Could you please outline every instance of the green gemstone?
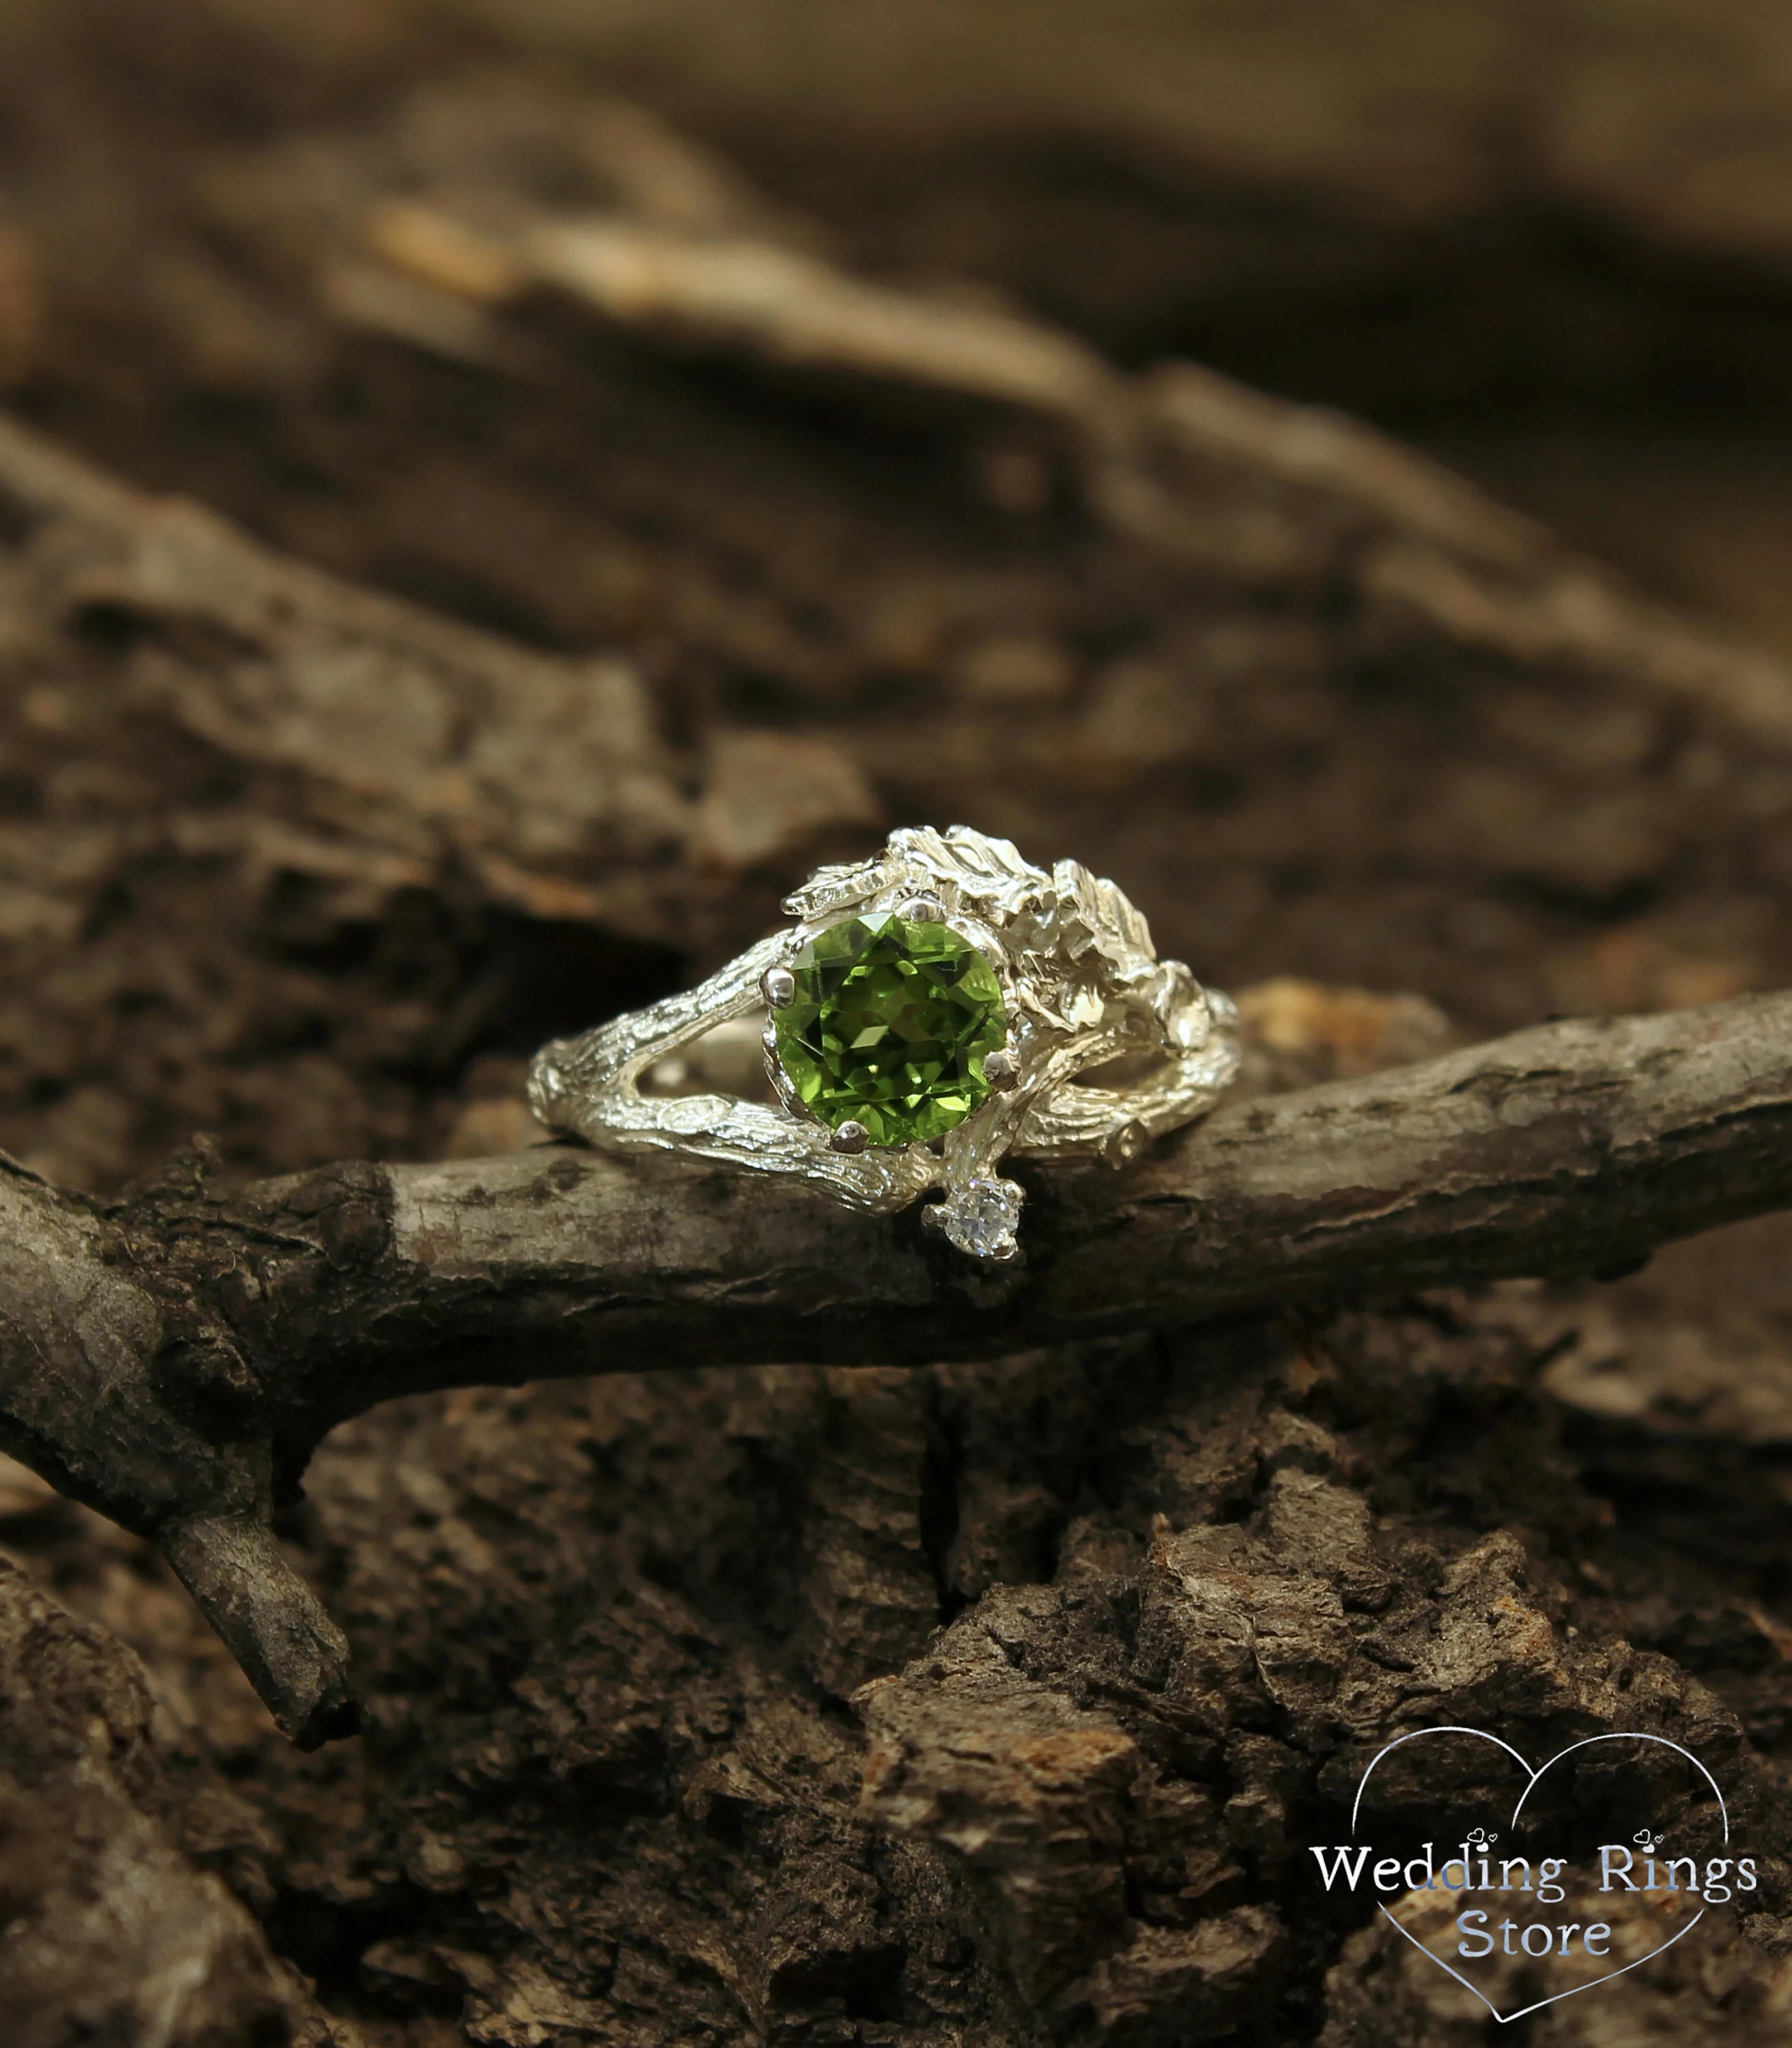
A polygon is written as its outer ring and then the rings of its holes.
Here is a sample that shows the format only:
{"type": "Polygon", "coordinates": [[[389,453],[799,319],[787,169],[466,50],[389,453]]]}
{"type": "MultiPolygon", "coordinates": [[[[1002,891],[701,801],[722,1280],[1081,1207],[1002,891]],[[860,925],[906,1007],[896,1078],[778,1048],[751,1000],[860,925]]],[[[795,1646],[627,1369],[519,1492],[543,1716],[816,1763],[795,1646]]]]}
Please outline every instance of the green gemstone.
{"type": "Polygon", "coordinates": [[[879,914],[851,919],[824,931],[790,964],[796,987],[793,1002],[776,1014],[775,1037],[780,1061],[798,1097],[813,1115],[832,1129],[853,1120],[864,1126],[874,1146],[894,1146],[940,1136],[972,1115],[991,1092],[983,1061],[1007,1041],[1007,1024],[999,981],[977,948],[947,926],[879,914]]]}

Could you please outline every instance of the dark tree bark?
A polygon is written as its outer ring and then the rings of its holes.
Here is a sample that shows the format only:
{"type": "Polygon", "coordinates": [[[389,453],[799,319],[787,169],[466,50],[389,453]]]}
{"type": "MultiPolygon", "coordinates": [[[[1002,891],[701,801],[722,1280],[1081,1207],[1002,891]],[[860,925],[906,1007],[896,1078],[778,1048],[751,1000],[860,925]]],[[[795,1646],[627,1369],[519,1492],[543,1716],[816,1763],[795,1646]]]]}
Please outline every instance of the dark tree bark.
{"type": "Polygon", "coordinates": [[[1392,1074],[1223,1108],[1131,1173],[1041,1177],[1024,1274],[990,1278],[923,1243],[916,1216],[870,1220],[842,1211],[810,1189],[654,1154],[617,1161],[566,1147],[432,1168],[342,1166],[219,1198],[176,1181],[107,1216],[15,1169],[6,1189],[8,1341],[0,1356],[0,1441],[68,1494],[157,1541],[289,1734],[308,1747],[355,1726],[346,1642],[281,1557],[270,1521],[329,1428],[382,1401],[450,1387],[683,1366],[717,1357],[886,1364],[981,1356],[1481,1279],[1622,1272],[1675,1237],[1792,1204],[1792,1001],[1778,996],[1653,1019],[1557,1025],[1392,1074]]]}
{"type": "Polygon", "coordinates": [[[252,1915],[215,1876],[198,1872],[174,1840],[164,1817],[174,1792],[157,1754],[151,1697],[137,1662],[107,1631],[77,1623],[10,1564],[0,1565],[0,1667],[6,1710],[0,1718],[0,1875],[9,1903],[8,1938],[0,1968],[0,1996],[18,2048],[52,2048],[78,2031],[95,2038],[225,2044],[281,2036],[324,2047],[332,2030],[291,1972],[273,1959],[252,1915]]]}
{"type": "MultiPolygon", "coordinates": [[[[868,211],[902,69],[854,71],[862,153],[831,158],[840,217],[798,217],[824,126],[756,147],[762,190],[657,118],[530,56],[537,10],[502,10],[510,70],[438,10],[223,8],[0,13],[0,368],[29,425],[0,425],[0,1438],[61,1490],[0,1465],[0,1537],[39,1582],[0,1574],[0,1880],[10,1930],[0,2005],[29,2039],[297,2040],[361,2048],[861,2042],[890,2048],[1477,2038],[1449,1987],[1301,1876],[1375,1747],[1410,1727],[1458,1720],[1541,1757],[1573,1736],[1642,1726],[1693,1747],[1720,1777],[1764,1883],[1693,1949],[1550,2014],[1553,2042],[1779,2039],[1788,1992],[1786,1241],[1788,998],[1787,891],[1792,679],[1782,660],[1668,613],[1380,434],[1185,367],[1122,371],[1088,337],[1157,329],[1173,263],[1120,263],[1117,221],[1161,253],[1187,231],[1111,180],[1080,215],[1018,156],[962,177],[1004,256],[978,266],[1080,322],[1081,335],[894,273],[965,266],[917,177],[911,213],[868,211]],[[756,936],[793,878],[906,820],[959,817],[1115,875],[1150,911],[1162,948],[1247,995],[1252,1076],[1239,1100],[1127,1174],[1032,1177],[1023,1270],[979,1281],[918,1231],[708,1169],[530,1143],[517,1084],[535,1043],[660,993],[756,936]]],[[[1381,209],[1422,190],[1453,221],[1492,188],[1391,173],[1382,94],[1297,193],[1281,168],[1207,155],[1198,180],[1251,222],[1212,277],[1248,256],[1308,308],[1344,163],[1381,209]]],[[[1526,99],[1498,66],[1436,115],[1426,162],[1464,164],[1526,99]]],[[[1277,333],[1351,332],[1364,391],[1413,380],[1437,335],[1289,316],[1277,333]]],[[[1053,134],[1072,11],[1052,11],[1014,133],[1053,134]]],[[[1606,179],[1660,250],[1697,192],[1606,179]]],[[[1425,1791],[1442,1830],[1484,1820],[1494,1782],[1466,1764],[1425,1791]]],[[[1349,248],[1383,280],[1437,238],[1387,215],[1349,248]]],[[[1656,344],[1704,297],[1680,273],[1636,318],[1656,344]]],[[[1488,257],[1464,316],[1533,303],[1488,257]]],[[[1597,169],[1564,148],[1550,190],[1590,215],[1597,169]]],[[[1332,82],[1381,61],[1368,36],[1317,67],[1332,82]]],[[[703,88],[716,134],[759,122],[703,88]]],[[[1558,112],[1584,73],[1545,66],[1558,112]]]]}

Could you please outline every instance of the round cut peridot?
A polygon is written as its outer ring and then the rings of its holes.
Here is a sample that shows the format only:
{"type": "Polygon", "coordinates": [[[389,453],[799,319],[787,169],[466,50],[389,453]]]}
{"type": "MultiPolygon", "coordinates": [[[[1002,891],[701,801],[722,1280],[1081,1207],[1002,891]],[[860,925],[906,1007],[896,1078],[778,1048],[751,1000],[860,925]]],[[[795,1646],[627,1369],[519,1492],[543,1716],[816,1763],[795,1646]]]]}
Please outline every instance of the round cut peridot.
{"type": "Polygon", "coordinates": [[[984,1060],[1007,1041],[1007,1022],[999,981],[988,962],[971,942],[946,925],[879,913],[851,918],[822,933],[790,963],[795,996],[775,1014],[774,1036],[780,1062],[796,1094],[811,1113],[832,1130],[856,1121],[875,1146],[894,1146],[940,1136],[969,1117],[991,1094],[984,1060]]]}

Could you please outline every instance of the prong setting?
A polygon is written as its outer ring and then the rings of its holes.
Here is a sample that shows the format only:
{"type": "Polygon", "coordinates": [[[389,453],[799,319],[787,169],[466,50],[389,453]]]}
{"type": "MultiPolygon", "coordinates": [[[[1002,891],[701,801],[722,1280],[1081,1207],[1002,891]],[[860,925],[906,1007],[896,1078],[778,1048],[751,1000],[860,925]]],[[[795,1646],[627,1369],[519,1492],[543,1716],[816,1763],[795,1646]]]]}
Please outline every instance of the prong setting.
{"type": "Polygon", "coordinates": [[[940,898],[931,893],[922,893],[905,898],[897,906],[896,916],[906,921],[943,925],[946,921],[946,910],[940,898]]]}
{"type": "Polygon", "coordinates": [[[1018,1183],[992,1176],[974,1175],[967,1181],[948,1185],[946,1198],[936,1209],[933,1227],[956,1248],[979,1260],[1007,1263],[1018,1256],[1018,1227],[1026,1195],[1018,1183]]]}
{"type": "Polygon", "coordinates": [[[1130,1119],[1110,1131],[1102,1147],[1102,1155],[1106,1163],[1117,1169],[1127,1168],[1142,1157],[1150,1145],[1150,1135],[1145,1126],[1136,1119],[1130,1119]]]}
{"type": "Polygon", "coordinates": [[[967,924],[960,927],[1007,987],[1012,978],[1012,964],[1007,948],[994,933],[983,928],[967,924]]]}
{"type": "Polygon", "coordinates": [[[897,832],[878,860],[819,871],[786,906],[797,928],[762,942],[696,991],[543,1049],[530,1074],[530,1103],[548,1126],[622,1146],[669,1146],[735,1166],[803,1178],[856,1208],[887,1213],[944,1184],[947,1200],[923,1206],[922,1228],[979,1263],[1007,1265],[1016,1257],[1024,1189],[999,1173],[1009,1153],[1053,1163],[1096,1158],[1120,1166],[1140,1155],[1153,1135],[1189,1122],[1217,1101],[1238,1067],[1235,1006],[1174,963],[1158,961],[1142,920],[1115,890],[1072,861],[1037,869],[1007,843],[956,828],[897,832]],[[690,1049],[709,1031],[752,1016],[757,1000],[770,1102],[721,1092],[700,1111],[668,1095],[679,1060],[699,1073],[690,1049]],[[960,981],[993,979],[1004,1018],[986,987],[974,990],[979,1014],[967,1026],[958,990],[910,988],[879,946],[917,962],[949,961],[960,981]],[[924,1022],[926,1033],[901,1034],[890,1072],[913,1086],[891,1089],[880,1069],[867,1080],[840,1051],[878,1050],[863,1027],[887,1014],[924,1022]],[[1151,1041],[1164,1056],[1149,1072],[1100,1077],[1087,1088],[1065,1084],[1151,1041]],[[844,1016],[850,1033],[798,1032],[813,995],[818,1011],[844,1016]],[[844,999],[812,965],[867,967],[844,999]],[[933,1065],[906,1049],[929,1035],[944,1050],[933,1065]]]}

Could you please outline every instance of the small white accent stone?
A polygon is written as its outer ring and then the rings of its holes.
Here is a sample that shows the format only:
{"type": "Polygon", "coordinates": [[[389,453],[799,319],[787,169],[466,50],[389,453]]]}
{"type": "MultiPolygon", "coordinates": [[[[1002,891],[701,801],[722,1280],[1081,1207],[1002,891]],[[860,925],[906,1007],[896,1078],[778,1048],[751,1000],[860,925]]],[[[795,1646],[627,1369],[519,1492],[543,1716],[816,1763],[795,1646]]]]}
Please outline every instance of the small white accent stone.
{"type": "Polygon", "coordinates": [[[1006,1262],[1018,1255],[1018,1228],[1025,1191],[1016,1183],[1002,1179],[973,1178],[964,1188],[949,1190],[945,1201],[936,1209],[939,1227],[949,1243],[971,1257],[1006,1262]]]}

